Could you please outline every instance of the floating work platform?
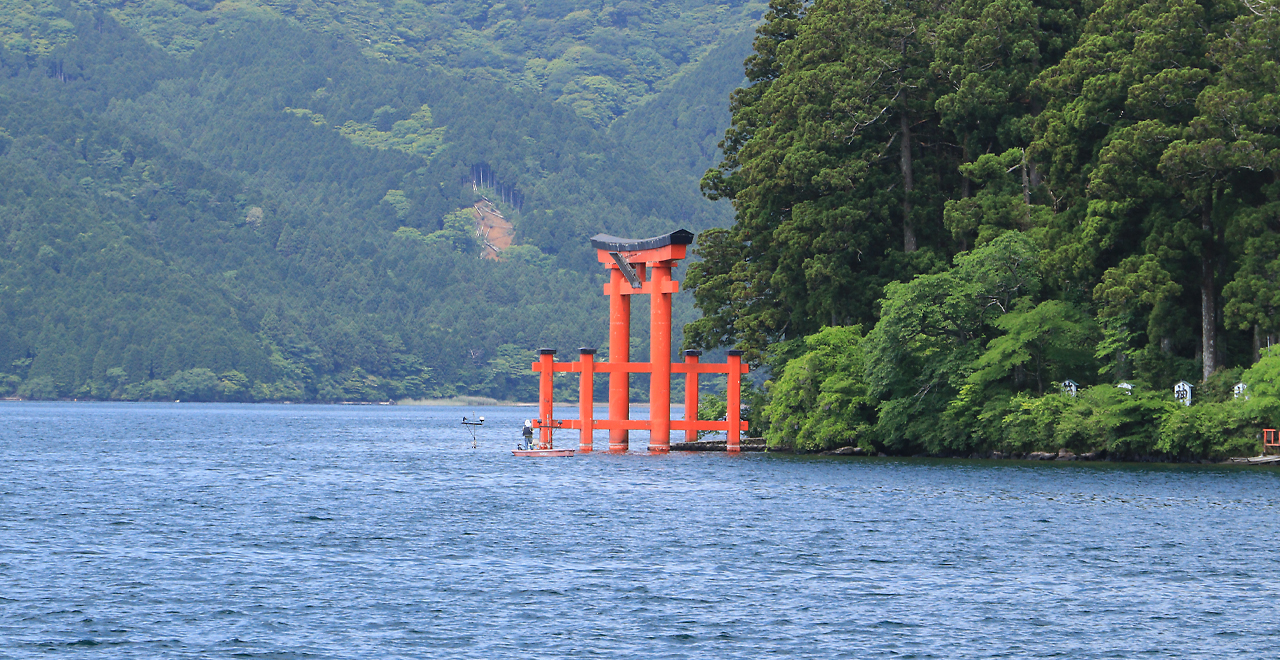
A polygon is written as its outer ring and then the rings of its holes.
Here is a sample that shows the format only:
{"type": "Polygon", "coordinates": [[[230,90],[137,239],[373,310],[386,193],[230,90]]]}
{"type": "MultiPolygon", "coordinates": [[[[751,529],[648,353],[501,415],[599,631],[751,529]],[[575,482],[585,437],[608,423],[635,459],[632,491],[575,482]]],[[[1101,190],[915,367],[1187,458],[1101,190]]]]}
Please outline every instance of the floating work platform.
{"type": "Polygon", "coordinates": [[[525,450],[517,449],[513,451],[513,455],[519,457],[570,457],[575,454],[575,450],[571,449],[533,449],[525,450]]]}
{"type": "Polygon", "coordinates": [[[1280,464],[1280,455],[1263,455],[1263,456],[1240,458],[1233,458],[1229,460],[1230,463],[1241,464],[1280,464]]]}

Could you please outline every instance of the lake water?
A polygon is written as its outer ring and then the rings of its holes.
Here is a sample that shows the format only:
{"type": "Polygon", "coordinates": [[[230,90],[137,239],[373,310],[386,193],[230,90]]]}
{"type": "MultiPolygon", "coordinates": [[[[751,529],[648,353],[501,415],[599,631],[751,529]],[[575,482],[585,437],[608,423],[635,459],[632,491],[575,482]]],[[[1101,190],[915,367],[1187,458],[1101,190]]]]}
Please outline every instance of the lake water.
{"type": "Polygon", "coordinates": [[[1279,658],[1280,473],[1266,468],[920,460],[751,454],[591,455],[562,459],[517,459],[510,454],[529,408],[0,403],[0,657],[279,658],[1279,658]],[[486,415],[477,449],[459,422],[463,415],[486,415]]]}

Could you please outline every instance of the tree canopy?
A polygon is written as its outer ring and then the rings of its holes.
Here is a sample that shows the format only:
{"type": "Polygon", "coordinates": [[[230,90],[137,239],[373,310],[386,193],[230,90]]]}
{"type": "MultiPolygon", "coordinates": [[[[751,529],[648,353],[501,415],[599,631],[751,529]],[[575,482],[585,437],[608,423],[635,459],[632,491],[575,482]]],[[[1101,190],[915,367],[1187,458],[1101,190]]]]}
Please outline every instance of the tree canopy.
{"type": "Polygon", "coordinates": [[[1275,310],[1278,178],[1276,100],[1280,14],[1272,2],[1185,0],[866,2],[858,0],[773,1],[745,66],[750,85],[732,94],[732,122],[721,144],[725,157],[702,178],[705,195],[733,200],[735,224],[702,234],[688,282],[704,315],[685,330],[689,347],[736,346],[774,372],[760,416],[771,439],[812,449],[852,443],[899,452],[965,453],[1045,445],[1181,455],[1221,454],[1255,441],[1256,425],[1279,421],[1227,400],[1231,385],[1277,340],[1275,310]],[[1168,389],[1180,378],[1200,382],[1205,409],[1175,409],[1168,389]],[[822,365],[843,365],[834,382],[858,404],[820,402],[822,365]],[[1202,444],[1181,431],[1211,419],[1228,429],[1202,444]],[[833,343],[834,327],[866,329],[833,343]],[[1110,431],[1084,433],[1095,421],[1110,431]]]}

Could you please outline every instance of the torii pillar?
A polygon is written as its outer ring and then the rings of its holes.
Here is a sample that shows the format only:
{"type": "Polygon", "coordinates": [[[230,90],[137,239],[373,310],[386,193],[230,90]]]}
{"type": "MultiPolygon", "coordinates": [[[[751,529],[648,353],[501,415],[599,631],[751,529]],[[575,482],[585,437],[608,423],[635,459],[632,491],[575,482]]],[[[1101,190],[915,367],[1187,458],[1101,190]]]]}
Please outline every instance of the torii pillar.
{"type": "MultiPolygon", "coordinates": [[[[695,238],[691,232],[679,230],[665,235],[648,239],[625,239],[601,234],[591,238],[591,245],[597,249],[598,257],[610,270],[610,281],[604,290],[610,301],[609,362],[613,364],[629,363],[631,294],[649,294],[651,298],[650,349],[650,451],[669,452],[671,427],[670,396],[672,318],[672,295],[679,290],[679,283],[672,279],[672,270],[678,261],[686,257],[687,247],[695,238]]],[[[610,371],[609,417],[612,421],[629,419],[629,371],[610,371]]],[[[610,429],[609,452],[626,452],[629,447],[629,431],[625,429],[610,429]]]]}

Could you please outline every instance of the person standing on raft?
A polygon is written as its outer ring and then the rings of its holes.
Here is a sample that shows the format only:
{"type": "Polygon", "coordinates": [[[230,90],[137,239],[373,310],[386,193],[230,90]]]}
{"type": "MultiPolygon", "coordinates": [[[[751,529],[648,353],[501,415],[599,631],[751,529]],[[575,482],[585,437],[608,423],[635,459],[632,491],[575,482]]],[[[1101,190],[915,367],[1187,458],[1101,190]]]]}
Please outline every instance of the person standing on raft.
{"type": "Polygon", "coordinates": [[[533,429],[531,420],[526,419],[524,423],[522,433],[524,441],[523,449],[533,449],[532,445],[533,429]]]}

